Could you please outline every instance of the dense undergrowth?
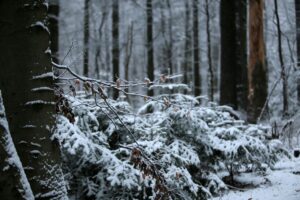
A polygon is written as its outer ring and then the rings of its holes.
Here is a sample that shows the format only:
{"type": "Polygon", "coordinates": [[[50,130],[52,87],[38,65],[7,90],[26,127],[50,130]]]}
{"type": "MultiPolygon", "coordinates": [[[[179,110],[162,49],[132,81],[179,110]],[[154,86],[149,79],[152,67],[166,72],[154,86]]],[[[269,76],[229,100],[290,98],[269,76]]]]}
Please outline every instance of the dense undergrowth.
{"type": "Polygon", "coordinates": [[[261,172],[270,167],[283,155],[288,156],[280,141],[272,138],[271,132],[268,126],[246,124],[243,120],[238,120],[231,107],[212,105],[202,107],[197,99],[186,95],[175,94],[158,96],[153,100],[149,100],[135,113],[127,102],[97,99],[92,96],[83,95],[75,97],[67,96],[62,105],[69,108],[70,113],[57,116],[58,127],[53,137],[59,141],[63,155],[65,172],[69,187],[70,193],[75,199],[206,199],[228,189],[228,184],[234,183],[234,175],[243,172],[261,172]]]}

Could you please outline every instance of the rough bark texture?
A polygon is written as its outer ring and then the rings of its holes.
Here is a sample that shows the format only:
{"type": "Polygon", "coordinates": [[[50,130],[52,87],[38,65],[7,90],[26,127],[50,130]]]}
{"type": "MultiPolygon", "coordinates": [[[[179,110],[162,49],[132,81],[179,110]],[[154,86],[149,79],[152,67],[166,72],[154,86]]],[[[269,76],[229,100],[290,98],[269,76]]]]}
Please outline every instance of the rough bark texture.
{"type": "Polygon", "coordinates": [[[49,24],[50,38],[51,44],[50,46],[52,57],[53,62],[58,63],[59,63],[59,34],[59,26],[58,22],[59,16],[59,0],[50,0],[49,3],[48,13],[49,19],[49,24]]]}
{"type": "Polygon", "coordinates": [[[211,46],[211,42],[210,25],[210,2],[207,0],[205,2],[206,24],[206,28],[207,40],[207,55],[209,71],[209,92],[208,90],[209,97],[211,101],[214,101],[214,68],[212,63],[211,46]]]}
{"type": "MultiPolygon", "coordinates": [[[[120,76],[119,67],[119,56],[120,58],[119,51],[119,4],[118,0],[113,0],[112,9],[112,55],[113,75],[113,79],[114,83],[120,76]]],[[[116,99],[118,98],[119,94],[119,93],[117,90],[113,90],[113,98],[116,99]]]]}
{"type": "Polygon", "coordinates": [[[90,35],[89,18],[90,18],[89,16],[90,0],[85,0],[84,5],[84,43],[83,60],[83,72],[84,76],[88,76],[89,74],[89,33],[90,35]]]}
{"type": "MultiPolygon", "coordinates": [[[[296,25],[297,41],[297,66],[299,71],[300,69],[300,0],[295,0],[295,4],[296,20],[296,25]]],[[[298,77],[297,82],[297,94],[298,104],[300,104],[300,77],[298,77]]]]}
{"type": "Polygon", "coordinates": [[[257,119],[261,112],[265,102],[267,98],[267,70],[265,62],[265,49],[264,45],[263,24],[263,10],[264,0],[250,0],[249,21],[249,38],[250,44],[249,54],[248,77],[248,121],[253,123],[257,121],[257,119]]]}
{"type": "MultiPolygon", "coordinates": [[[[16,1],[6,0],[0,1],[0,42],[1,50],[0,64],[1,68],[0,79],[0,88],[3,92],[3,96],[7,117],[10,127],[12,137],[18,153],[22,162],[27,176],[36,199],[65,199],[66,195],[66,190],[61,169],[59,147],[50,140],[51,134],[54,123],[54,95],[51,89],[53,82],[53,77],[51,71],[51,59],[49,53],[46,53],[49,46],[49,35],[48,30],[43,24],[46,18],[47,8],[44,1],[21,0],[16,1]]],[[[6,184],[1,181],[1,189],[5,190],[6,184]]],[[[6,183],[12,182],[14,180],[6,180],[6,183]]]]}
{"type": "Polygon", "coordinates": [[[236,52],[236,77],[237,101],[237,105],[238,109],[245,111],[247,110],[247,93],[248,89],[247,76],[247,0],[238,0],[240,1],[235,1],[236,23],[236,39],[235,43],[237,51],[236,52]]]}
{"type": "Polygon", "coordinates": [[[275,13],[277,30],[278,40],[278,51],[279,61],[281,69],[282,88],[283,108],[283,116],[287,116],[288,114],[288,85],[286,73],[285,68],[282,51],[282,36],[280,20],[278,9],[278,5],[277,0],[274,0],[275,6],[275,13]]]}
{"type": "Polygon", "coordinates": [[[220,12],[221,40],[221,73],[220,96],[220,104],[225,105],[229,105],[237,109],[236,77],[237,76],[236,71],[236,45],[235,47],[236,39],[236,33],[235,14],[234,10],[235,6],[235,0],[221,0],[220,8],[220,12]]]}
{"type": "MultiPolygon", "coordinates": [[[[147,12],[147,40],[146,44],[147,52],[147,74],[148,78],[152,81],[154,80],[154,64],[153,39],[153,21],[152,4],[152,0],[147,0],[146,4],[147,12]]],[[[148,90],[148,94],[149,96],[153,96],[153,90],[148,90]]]]}
{"type": "Polygon", "coordinates": [[[194,47],[193,46],[194,52],[194,95],[197,96],[201,95],[201,84],[200,65],[200,56],[199,37],[199,4],[198,0],[193,0],[193,25],[194,47]]]}

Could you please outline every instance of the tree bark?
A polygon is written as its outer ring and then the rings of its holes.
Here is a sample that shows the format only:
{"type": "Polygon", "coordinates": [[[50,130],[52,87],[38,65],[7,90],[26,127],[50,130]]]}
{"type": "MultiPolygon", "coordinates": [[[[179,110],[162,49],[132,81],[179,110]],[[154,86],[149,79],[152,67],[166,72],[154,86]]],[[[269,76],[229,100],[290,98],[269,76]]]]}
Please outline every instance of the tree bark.
{"type": "MultiPolygon", "coordinates": [[[[51,71],[51,56],[47,50],[49,47],[49,33],[47,27],[42,23],[46,20],[47,10],[45,1],[20,0],[16,1],[6,0],[2,0],[0,4],[0,49],[1,53],[0,62],[1,69],[0,78],[0,88],[3,92],[3,96],[7,117],[10,127],[13,140],[36,199],[67,199],[66,190],[61,165],[60,154],[58,145],[52,142],[50,138],[54,127],[54,96],[52,88],[53,84],[53,74],[51,71]]],[[[5,188],[6,184],[2,184],[1,188],[5,188]]],[[[14,181],[12,180],[6,180],[6,183],[14,181]]]]}
{"type": "Polygon", "coordinates": [[[49,19],[49,23],[50,39],[51,43],[50,47],[52,56],[52,61],[56,63],[59,63],[59,22],[58,24],[59,16],[59,0],[50,0],[49,2],[48,15],[49,19]]]}
{"type": "MultiPolygon", "coordinates": [[[[146,4],[147,12],[147,40],[146,44],[147,52],[147,75],[151,82],[152,81],[154,80],[154,59],[153,40],[153,17],[152,4],[152,0],[147,0],[146,4]]],[[[149,96],[153,96],[153,90],[148,90],[148,94],[149,96]]]]}
{"type": "Polygon", "coordinates": [[[214,70],[212,62],[211,47],[211,42],[210,25],[210,10],[209,4],[211,3],[207,0],[205,2],[206,24],[206,28],[207,40],[207,55],[209,71],[209,89],[208,93],[209,95],[210,101],[214,101],[214,70]]]}
{"type": "Polygon", "coordinates": [[[84,3],[84,43],[83,62],[83,75],[87,77],[89,76],[89,37],[90,33],[89,20],[90,17],[89,16],[90,0],[85,0],[84,3]]]}
{"type": "Polygon", "coordinates": [[[261,112],[265,102],[267,98],[267,91],[268,87],[267,82],[267,70],[265,62],[265,48],[264,44],[263,23],[263,12],[264,0],[250,0],[249,23],[249,42],[250,40],[249,49],[248,81],[248,122],[255,123],[261,112]]]}
{"type": "Polygon", "coordinates": [[[184,61],[183,71],[184,75],[184,83],[188,84],[191,82],[192,78],[191,73],[192,75],[192,37],[190,21],[191,21],[191,16],[190,9],[189,0],[186,0],[185,3],[185,42],[184,61]]]}
{"type": "Polygon", "coordinates": [[[199,34],[199,4],[198,0],[193,0],[193,31],[194,41],[193,45],[194,55],[194,95],[197,96],[201,95],[201,84],[200,65],[200,61],[199,34]]]}
{"type": "Polygon", "coordinates": [[[287,79],[284,62],[282,52],[282,36],[280,20],[278,9],[278,5],[277,0],[274,0],[275,8],[276,25],[277,29],[278,41],[278,49],[279,61],[281,69],[281,75],[282,83],[283,91],[282,89],[283,107],[283,116],[287,116],[288,114],[288,84],[287,79]]]}
{"type": "Polygon", "coordinates": [[[247,94],[248,89],[247,78],[247,0],[238,0],[240,1],[235,1],[236,23],[236,42],[235,40],[236,50],[236,78],[237,106],[239,110],[247,111],[247,98],[248,92],[247,94]]]}
{"type": "MultiPolygon", "coordinates": [[[[300,69],[300,0],[295,0],[295,5],[296,21],[296,27],[297,49],[297,67],[299,71],[300,69]]],[[[298,103],[300,106],[300,77],[298,77],[297,80],[297,97],[298,103]]]]}
{"type": "MultiPolygon", "coordinates": [[[[112,53],[113,75],[113,80],[115,83],[120,76],[119,67],[119,56],[120,58],[119,49],[119,4],[118,0],[113,0],[112,3],[112,53]]],[[[119,91],[114,89],[113,92],[113,99],[117,99],[119,95],[119,91]]]]}
{"type": "Polygon", "coordinates": [[[220,9],[220,14],[221,20],[220,18],[221,34],[221,73],[220,96],[220,104],[227,105],[231,106],[236,109],[237,108],[236,77],[237,76],[236,69],[236,22],[235,24],[236,19],[235,14],[236,16],[235,9],[235,0],[221,0],[220,9]]]}

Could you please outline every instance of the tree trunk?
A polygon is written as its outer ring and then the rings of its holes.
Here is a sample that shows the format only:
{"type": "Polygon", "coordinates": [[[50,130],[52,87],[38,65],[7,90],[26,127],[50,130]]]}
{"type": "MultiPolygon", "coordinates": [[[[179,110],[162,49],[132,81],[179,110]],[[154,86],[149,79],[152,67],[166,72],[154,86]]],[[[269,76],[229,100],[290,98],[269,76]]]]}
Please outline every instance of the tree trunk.
{"type": "Polygon", "coordinates": [[[249,23],[249,42],[250,40],[249,49],[249,54],[248,77],[248,112],[248,122],[255,123],[261,112],[265,102],[267,98],[267,91],[268,87],[267,82],[267,70],[265,62],[265,49],[264,45],[263,22],[263,12],[264,0],[250,0],[249,23]]]}
{"type": "MultiPolygon", "coordinates": [[[[2,66],[0,76],[0,88],[3,93],[3,98],[6,109],[7,118],[9,123],[13,140],[36,199],[67,199],[63,175],[61,168],[60,154],[58,145],[53,143],[50,138],[54,127],[54,96],[52,88],[53,84],[53,75],[51,71],[51,60],[49,52],[45,50],[49,49],[49,34],[48,30],[43,23],[46,19],[47,11],[45,1],[20,0],[16,1],[6,0],[2,0],[0,4],[0,43],[1,49],[0,66],[2,66]]],[[[7,184],[2,184],[1,189],[6,190],[7,184]]],[[[6,183],[13,183],[13,180],[6,180],[6,183]]]]}
{"type": "Polygon", "coordinates": [[[197,96],[201,95],[201,84],[200,65],[200,53],[199,48],[200,50],[199,43],[199,10],[198,6],[199,6],[198,0],[193,0],[193,28],[194,44],[193,42],[194,48],[193,46],[194,50],[194,95],[197,96]]]}
{"type": "Polygon", "coordinates": [[[102,40],[103,34],[103,28],[105,24],[107,18],[107,14],[106,10],[105,10],[102,15],[102,18],[98,29],[99,41],[96,48],[95,59],[95,68],[96,78],[99,79],[100,79],[100,69],[102,66],[102,70],[105,70],[103,66],[106,65],[103,62],[101,51],[102,40]]]}
{"type": "Polygon", "coordinates": [[[189,0],[186,0],[185,3],[185,42],[184,61],[183,71],[184,75],[184,83],[188,84],[191,82],[192,78],[191,73],[192,75],[192,38],[190,22],[191,20],[191,16],[190,9],[189,0]]]}
{"type": "Polygon", "coordinates": [[[235,20],[236,20],[234,8],[235,8],[235,0],[221,0],[220,9],[220,14],[221,20],[220,18],[221,34],[221,74],[220,97],[220,104],[225,105],[229,105],[236,109],[237,107],[236,79],[237,74],[236,73],[236,26],[235,20]]]}
{"type": "Polygon", "coordinates": [[[89,16],[90,0],[85,0],[84,3],[84,43],[83,62],[83,75],[87,77],[89,76],[89,33],[90,35],[89,18],[90,18],[89,16]]]}
{"type": "Polygon", "coordinates": [[[59,0],[50,0],[49,3],[48,13],[49,19],[49,23],[50,39],[51,43],[50,47],[52,56],[52,61],[56,63],[59,63],[59,26],[58,22],[59,18],[59,0]]]}
{"type": "Polygon", "coordinates": [[[247,0],[238,0],[240,1],[235,1],[236,23],[236,39],[235,43],[237,51],[236,52],[236,80],[237,100],[237,105],[238,109],[245,111],[247,111],[247,92],[248,88],[247,81],[247,0]]]}
{"type": "Polygon", "coordinates": [[[214,73],[212,61],[211,48],[211,42],[210,25],[210,10],[209,4],[211,3],[207,0],[205,2],[206,21],[206,25],[207,43],[207,56],[208,60],[209,74],[209,89],[208,93],[209,95],[210,101],[214,101],[214,73]]]}
{"type": "Polygon", "coordinates": [[[275,6],[275,13],[277,30],[278,40],[278,52],[281,70],[281,74],[283,90],[282,92],[284,93],[282,94],[283,100],[283,116],[287,116],[288,114],[288,86],[287,79],[284,62],[282,52],[282,36],[280,20],[279,15],[278,9],[278,5],[277,0],[274,0],[275,6]]]}
{"type": "MultiPolygon", "coordinates": [[[[297,42],[297,69],[300,70],[300,0],[295,0],[295,5],[296,21],[296,26],[297,42]]],[[[298,77],[297,80],[297,97],[298,103],[300,106],[300,77],[298,77]]]]}
{"type": "MultiPolygon", "coordinates": [[[[119,70],[119,56],[120,58],[119,51],[119,4],[118,0],[113,0],[112,3],[113,3],[112,6],[112,53],[113,75],[113,81],[116,82],[120,75],[119,70]]],[[[113,92],[113,99],[117,99],[119,95],[119,94],[118,90],[114,89],[113,92]]]]}
{"type": "Polygon", "coordinates": [[[173,18],[172,9],[171,5],[170,0],[167,0],[167,4],[169,16],[169,21],[168,19],[169,23],[168,28],[169,36],[168,53],[168,70],[169,74],[173,74],[173,43],[173,29],[172,31],[173,23],[173,18]]]}
{"type": "MultiPolygon", "coordinates": [[[[124,64],[125,70],[124,68],[125,72],[125,80],[128,81],[129,81],[129,70],[132,53],[133,43],[133,30],[134,26],[132,21],[131,24],[128,28],[127,37],[127,39],[125,53],[125,60],[124,64]]],[[[128,93],[128,88],[126,90],[128,93]]]]}
{"type": "MultiPolygon", "coordinates": [[[[152,81],[154,80],[154,64],[153,39],[153,21],[152,4],[152,0],[147,0],[146,4],[147,12],[147,40],[146,44],[147,52],[147,74],[148,78],[152,81]]],[[[148,90],[148,94],[149,96],[153,96],[153,90],[148,90]]]]}

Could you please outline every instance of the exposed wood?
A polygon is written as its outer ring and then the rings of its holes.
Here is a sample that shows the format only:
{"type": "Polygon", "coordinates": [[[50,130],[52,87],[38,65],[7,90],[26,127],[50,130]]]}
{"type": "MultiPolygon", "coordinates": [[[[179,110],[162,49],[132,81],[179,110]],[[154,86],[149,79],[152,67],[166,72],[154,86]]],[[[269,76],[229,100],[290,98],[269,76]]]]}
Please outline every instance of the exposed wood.
{"type": "Polygon", "coordinates": [[[265,102],[267,98],[267,91],[268,87],[267,82],[267,68],[265,62],[265,51],[263,29],[263,12],[264,0],[250,0],[249,11],[249,53],[248,76],[248,121],[252,123],[256,122],[261,112],[265,102]]]}

